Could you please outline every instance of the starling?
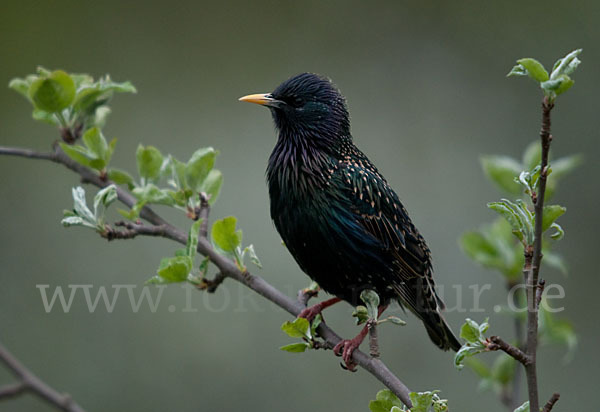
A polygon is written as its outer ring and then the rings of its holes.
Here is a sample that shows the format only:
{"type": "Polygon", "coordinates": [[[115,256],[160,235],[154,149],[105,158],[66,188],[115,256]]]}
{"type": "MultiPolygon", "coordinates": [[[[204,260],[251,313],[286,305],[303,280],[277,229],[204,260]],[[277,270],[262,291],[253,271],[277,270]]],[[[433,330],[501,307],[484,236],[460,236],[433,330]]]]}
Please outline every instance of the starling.
{"type": "MultiPolygon", "coordinates": [[[[267,179],[270,198],[270,212],[276,228],[288,249],[302,270],[324,290],[335,297],[305,310],[300,316],[312,318],[323,309],[341,299],[358,306],[360,293],[367,289],[374,290],[380,297],[382,311],[394,299],[422,320],[430,339],[440,348],[458,350],[461,345],[441,315],[444,305],[435,290],[430,250],[412,222],[397,195],[377,169],[353,143],[345,99],[329,79],[310,73],[304,73],[286,80],[271,93],[247,95],[239,100],[263,105],[270,109],[278,132],[278,140],[268,162],[267,179]]],[[[366,335],[366,328],[355,338],[341,343],[334,350],[338,356],[342,352],[347,366],[353,370],[351,355],[366,335]]]]}

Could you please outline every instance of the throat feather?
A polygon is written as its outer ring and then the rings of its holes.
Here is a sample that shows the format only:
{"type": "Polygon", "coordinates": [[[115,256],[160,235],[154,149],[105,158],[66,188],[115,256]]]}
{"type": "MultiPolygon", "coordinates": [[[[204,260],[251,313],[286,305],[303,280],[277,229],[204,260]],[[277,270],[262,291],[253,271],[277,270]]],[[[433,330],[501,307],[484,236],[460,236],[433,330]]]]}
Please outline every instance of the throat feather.
{"type": "Polygon", "coordinates": [[[314,145],[309,143],[304,139],[287,139],[280,137],[270,157],[267,172],[267,178],[271,197],[285,197],[288,201],[299,200],[298,197],[304,197],[312,194],[324,188],[328,182],[330,166],[333,162],[329,154],[314,145]]]}

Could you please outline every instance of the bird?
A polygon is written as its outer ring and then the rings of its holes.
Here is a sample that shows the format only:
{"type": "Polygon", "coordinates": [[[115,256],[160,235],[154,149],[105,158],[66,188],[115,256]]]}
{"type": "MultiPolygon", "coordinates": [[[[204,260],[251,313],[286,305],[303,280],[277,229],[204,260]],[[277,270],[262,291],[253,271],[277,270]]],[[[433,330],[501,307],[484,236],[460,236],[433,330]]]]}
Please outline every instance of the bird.
{"type": "MultiPolygon", "coordinates": [[[[398,196],[377,168],[353,142],[346,100],[329,78],[312,73],[301,73],[283,82],[271,93],[253,94],[241,97],[240,101],[255,103],[269,108],[278,134],[277,141],[268,161],[266,176],[270,201],[270,213],[275,227],[287,248],[301,269],[325,291],[335,297],[303,310],[299,316],[311,320],[325,308],[343,300],[354,306],[359,305],[362,290],[374,290],[380,297],[380,313],[393,301],[410,310],[422,321],[431,340],[442,350],[459,350],[461,345],[442,316],[444,304],[435,290],[431,251],[413,223],[398,196]]],[[[355,370],[352,354],[368,333],[365,326],[356,338],[341,341],[334,349],[335,354],[342,356],[348,370],[355,370]]]]}

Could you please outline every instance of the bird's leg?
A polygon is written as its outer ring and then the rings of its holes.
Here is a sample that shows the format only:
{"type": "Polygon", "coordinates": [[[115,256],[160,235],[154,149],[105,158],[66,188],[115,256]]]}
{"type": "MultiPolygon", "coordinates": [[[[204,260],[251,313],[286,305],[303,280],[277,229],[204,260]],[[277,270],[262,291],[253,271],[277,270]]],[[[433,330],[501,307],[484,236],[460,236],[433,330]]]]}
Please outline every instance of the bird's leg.
{"type": "MultiPolygon", "coordinates": [[[[344,364],[341,366],[350,371],[355,372],[357,364],[352,359],[352,355],[354,350],[358,349],[360,345],[368,334],[370,326],[368,322],[359,333],[359,334],[350,340],[346,339],[340,341],[333,349],[334,354],[337,356],[342,356],[344,364]]],[[[388,305],[381,305],[378,309],[378,317],[384,312],[388,305]]]]}
{"type": "Polygon", "coordinates": [[[332,305],[341,301],[341,298],[335,297],[316,304],[306,308],[302,310],[298,316],[300,318],[304,318],[311,322],[319,314],[320,314],[322,310],[332,305]]]}

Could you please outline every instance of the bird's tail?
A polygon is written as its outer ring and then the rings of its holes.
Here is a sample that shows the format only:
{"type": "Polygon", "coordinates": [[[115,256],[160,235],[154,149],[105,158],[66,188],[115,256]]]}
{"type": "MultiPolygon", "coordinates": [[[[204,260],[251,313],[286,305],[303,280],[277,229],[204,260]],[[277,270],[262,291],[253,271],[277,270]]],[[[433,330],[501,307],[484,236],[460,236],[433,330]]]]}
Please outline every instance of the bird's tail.
{"type": "Polygon", "coordinates": [[[423,321],[430,339],[441,349],[445,351],[451,349],[457,352],[462,346],[442,316],[436,311],[423,318],[423,321]]]}
{"type": "MultiPolygon", "coordinates": [[[[435,293],[432,288],[428,286],[422,289],[423,293],[420,298],[415,299],[419,303],[412,302],[407,306],[418,318],[422,320],[429,336],[433,343],[441,349],[446,351],[450,349],[458,351],[462,346],[441,314],[443,307],[443,303],[435,293]]],[[[401,297],[398,301],[401,307],[404,307],[401,297]]]]}

